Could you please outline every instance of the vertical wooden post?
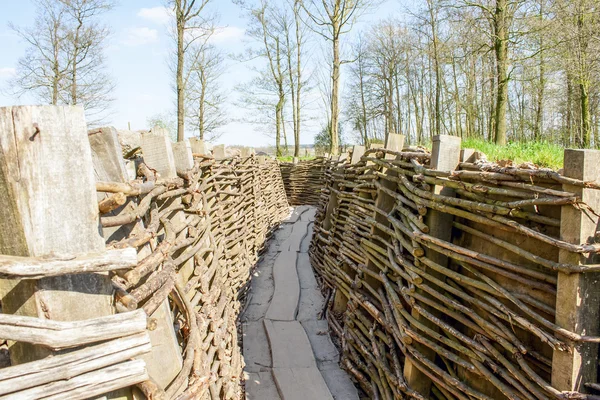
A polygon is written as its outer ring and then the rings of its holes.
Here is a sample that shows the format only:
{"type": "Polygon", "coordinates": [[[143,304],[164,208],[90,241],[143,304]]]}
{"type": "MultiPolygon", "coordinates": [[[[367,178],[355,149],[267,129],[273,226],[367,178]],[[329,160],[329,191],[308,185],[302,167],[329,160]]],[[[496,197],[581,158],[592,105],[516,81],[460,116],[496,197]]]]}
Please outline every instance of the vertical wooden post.
{"type": "MultiPolygon", "coordinates": [[[[0,108],[0,254],[35,257],[105,251],[105,246],[99,228],[98,211],[92,158],[82,107],[23,106],[0,108]]],[[[112,286],[106,274],[79,274],[33,280],[0,280],[0,295],[3,313],[31,316],[56,320],[81,320],[112,314],[112,286]]],[[[11,344],[10,354],[13,365],[46,357],[50,353],[47,348],[21,343],[11,344]]]]}
{"type": "MultiPolygon", "coordinates": [[[[581,335],[600,336],[599,320],[600,316],[600,273],[577,273],[567,274],[559,272],[558,275],[555,323],[562,328],[581,335]]],[[[552,387],[562,391],[577,391],[586,392],[584,383],[596,381],[598,366],[598,343],[569,343],[569,351],[554,351],[552,365],[552,387]]],[[[592,242],[597,230],[598,217],[581,209],[566,205],[561,208],[560,238],[564,241],[575,244],[579,244],[592,242]]],[[[581,150],[567,149],[564,153],[564,176],[586,181],[599,179],[600,173],[600,150],[581,150]]],[[[595,210],[600,210],[600,191],[567,185],[563,185],[564,190],[581,196],[581,200],[595,210]]],[[[559,250],[559,262],[576,265],[588,263],[595,263],[599,261],[586,259],[583,255],[559,250]]]]}
{"type": "MultiPolygon", "coordinates": [[[[430,168],[440,171],[449,172],[455,170],[459,164],[461,152],[461,137],[446,135],[434,136],[433,142],[430,168]]],[[[453,216],[436,210],[428,209],[425,222],[429,229],[429,235],[447,241],[451,240],[453,216]]],[[[407,385],[428,399],[431,387],[431,380],[417,368],[407,359],[404,368],[404,374],[407,385]]],[[[448,257],[426,248],[425,256],[432,261],[443,266],[448,266],[448,257]]],[[[448,196],[455,196],[454,190],[443,186],[435,185],[432,189],[433,193],[448,196]]],[[[429,359],[434,359],[436,353],[426,346],[415,344],[416,348],[429,359]]],[[[412,316],[431,329],[438,330],[437,326],[419,315],[417,311],[413,310],[412,316]]],[[[428,270],[428,273],[440,278],[438,273],[428,270]]]]}

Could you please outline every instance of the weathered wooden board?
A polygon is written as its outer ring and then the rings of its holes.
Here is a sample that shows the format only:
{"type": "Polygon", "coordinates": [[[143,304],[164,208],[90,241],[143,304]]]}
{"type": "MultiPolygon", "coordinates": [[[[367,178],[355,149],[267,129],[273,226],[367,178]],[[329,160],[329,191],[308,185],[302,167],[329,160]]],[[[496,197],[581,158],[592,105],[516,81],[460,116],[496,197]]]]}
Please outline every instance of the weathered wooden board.
{"type": "MultiPolygon", "coordinates": [[[[52,255],[91,253],[104,251],[104,241],[99,231],[97,201],[91,151],[82,107],[24,106],[0,108],[0,204],[0,254],[37,257],[52,255]]],[[[80,274],[41,279],[36,281],[1,280],[0,284],[3,312],[59,320],[80,320],[112,314],[112,287],[107,276],[99,274],[80,274]]],[[[38,346],[20,345],[11,347],[11,357],[14,365],[46,356],[48,351],[38,346]]]]}

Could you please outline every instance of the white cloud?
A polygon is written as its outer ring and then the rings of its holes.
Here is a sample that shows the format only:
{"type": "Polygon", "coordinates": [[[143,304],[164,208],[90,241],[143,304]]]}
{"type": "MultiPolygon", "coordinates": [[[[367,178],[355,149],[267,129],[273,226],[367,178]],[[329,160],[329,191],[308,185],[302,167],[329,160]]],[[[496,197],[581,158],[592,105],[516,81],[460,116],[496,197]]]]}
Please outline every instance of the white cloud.
{"type": "Polygon", "coordinates": [[[172,13],[170,9],[166,7],[154,7],[150,8],[141,8],[136,15],[144,19],[152,22],[156,24],[163,25],[167,24],[171,21],[172,17],[172,13]]]}
{"type": "Polygon", "coordinates": [[[7,67],[3,68],[0,68],[0,78],[9,78],[15,75],[16,73],[16,69],[14,68],[7,67]]]}
{"type": "Polygon", "coordinates": [[[127,30],[127,37],[123,41],[124,44],[128,46],[136,46],[156,42],[158,38],[158,30],[146,27],[135,27],[127,30]]]}
{"type": "Polygon", "coordinates": [[[215,43],[220,43],[232,41],[236,40],[240,40],[245,34],[245,29],[233,26],[217,28],[216,31],[210,39],[210,42],[215,43]]]}

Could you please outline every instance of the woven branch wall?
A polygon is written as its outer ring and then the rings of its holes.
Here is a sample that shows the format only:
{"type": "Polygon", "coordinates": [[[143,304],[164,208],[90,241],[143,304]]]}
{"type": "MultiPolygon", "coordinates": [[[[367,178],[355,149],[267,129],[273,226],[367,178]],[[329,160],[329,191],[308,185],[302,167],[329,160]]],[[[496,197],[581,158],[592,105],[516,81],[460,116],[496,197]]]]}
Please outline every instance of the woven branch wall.
{"type": "Polygon", "coordinates": [[[321,190],[324,184],[324,172],[326,164],[326,159],[322,157],[318,157],[312,160],[302,161],[295,163],[280,163],[280,169],[285,188],[288,201],[291,205],[318,205],[321,190]]]}
{"type": "MultiPolygon", "coordinates": [[[[81,123],[75,136],[83,150],[79,154],[47,153],[49,159],[88,157],[78,173],[89,176],[89,188],[73,187],[73,192],[89,190],[88,200],[94,198],[92,173],[96,175],[97,204],[90,204],[79,226],[89,226],[102,248],[105,239],[106,247],[101,253],[43,258],[0,256],[0,278],[20,279],[19,284],[32,283],[32,298],[44,291],[37,286],[44,279],[66,275],[101,280],[102,284],[84,288],[90,295],[90,304],[73,303],[43,311],[54,313],[51,318],[41,318],[34,314],[18,315],[0,314],[0,345],[8,338],[12,365],[0,369],[0,397],[36,399],[54,395],[58,398],[83,399],[118,390],[107,395],[108,399],[131,399],[134,392],[151,399],[243,399],[243,363],[238,332],[238,316],[249,288],[251,273],[270,234],[290,212],[278,164],[269,158],[253,156],[218,159],[203,153],[193,154],[188,142],[173,144],[165,136],[150,134],[141,137],[141,146],[125,149],[126,162],[115,129],[105,128],[89,131],[89,145],[81,123]],[[94,301],[103,301],[109,315],[91,315],[90,319],[70,322],[73,310],[91,309],[94,301]],[[73,351],[65,354],[52,353],[65,348],[73,351]],[[103,236],[98,235],[98,213],[103,236]]],[[[72,288],[58,292],[56,304],[74,294],[72,288]]],[[[44,124],[45,144],[55,139],[44,124]]],[[[2,297],[2,311],[7,312],[10,298],[2,297]]],[[[25,144],[31,145],[27,135],[19,132],[25,144]]],[[[44,108],[42,112],[56,112],[55,108],[44,108]]],[[[45,188],[33,188],[41,193],[45,188]]],[[[57,210],[45,210],[54,215],[57,210]]]]}
{"type": "MultiPolygon", "coordinates": [[[[166,398],[191,399],[243,399],[241,383],[243,362],[238,341],[237,320],[241,304],[249,283],[250,273],[270,233],[289,212],[277,163],[271,160],[260,161],[253,157],[229,159],[196,158],[193,169],[170,181],[153,184],[148,194],[140,196],[138,206],[129,213],[143,217],[146,228],[139,226],[126,238],[109,246],[114,248],[133,246],[141,250],[149,241],[153,242],[151,252],[143,258],[135,268],[113,277],[113,283],[119,288],[118,303],[123,308],[142,307],[150,316],[165,299],[170,298],[178,329],[176,333],[183,351],[183,367],[173,382],[166,389],[166,398]],[[173,218],[182,219],[177,224],[173,218]]],[[[100,218],[104,227],[122,222],[123,214],[100,218]]],[[[144,184],[153,183],[153,172],[143,165],[137,169],[143,175],[144,184]]]]}
{"type": "MultiPolygon", "coordinates": [[[[559,327],[555,322],[555,313],[563,299],[557,297],[558,274],[579,274],[584,278],[597,277],[598,265],[585,266],[559,262],[559,252],[566,252],[593,263],[599,249],[596,243],[577,245],[560,240],[561,208],[571,207],[597,219],[596,214],[577,194],[563,190],[563,184],[576,189],[597,190],[599,185],[568,178],[548,170],[509,168],[488,164],[461,163],[458,171],[447,173],[429,169],[429,154],[369,150],[356,164],[329,162],[315,223],[315,231],[310,250],[312,264],[321,276],[330,295],[327,318],[342,346],[342,364],[356,379],[371,399],[427,398],[438,399],[509,399],[599,398],[593,395],[559,390],[552,386],[553,352],[563,354],[589,346],[587,355],[591,363],[598,363],[598,337],[584,337],[559,327]],[[450,226],[445,232],[437,232],[439,222],[450,226]]],[[[592,394],[598,387],[598,376],[582,377],[581,387],[592,394]]],[[[598,304],[593,302],[589,312],[593,331],[598,331],[598,304]]],[[[596,280],[589,293],[600,290],[600,285],[596,280]]]]}

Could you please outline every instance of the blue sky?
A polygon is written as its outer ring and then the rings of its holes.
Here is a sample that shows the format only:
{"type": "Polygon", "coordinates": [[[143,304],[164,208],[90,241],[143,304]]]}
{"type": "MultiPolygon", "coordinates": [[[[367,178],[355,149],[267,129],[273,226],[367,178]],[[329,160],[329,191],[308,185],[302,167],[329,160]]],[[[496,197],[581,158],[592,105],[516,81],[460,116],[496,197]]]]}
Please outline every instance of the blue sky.
{"type": "MultiPolygon", "coordinates": [[[[107,70],[116,82],[112,111],[108,118],[109,124],[119,129],[126,129],[129,122],[133,130],[148,128],[147,119],[155,114],[173,111],[174,107],[174,93],[172,87],[172,75],[167,64],[172,51],[172,40],[168,35],[169,18],[164,9],[164,0],[119,0],[116,8],[102,17],[112,31],[106,47],[107,70]]],[[[32,24],[35,13],[34,0],[0,0],[0,106],[23,104],[35,104],[35,99],[29,96],[23,96],[19,99],[9,96],[4,89],[7,81],[14,73],[17,61],[25,49],[23,42],[7,27],[9,22],[19,26],[28,26],[32,24]]],[[[229,94],[226,107],[233,122],[222,128],[223,135],[217,142],[231,145],[236,144],[255,146],[270,144],[273,140],[260,129],[241,121],[245,111],[235,107],[235,86],[251,79],[253,75],[249,65],[228,59],[226,70],[220,81],[222,89],[229,94]]],[[[244,36],[246,22],[239,8],[229,0],[213,0],[211,9],[220,15],[220,29],[213,42],[227,54],[238,54],[251,44],[244,36]]],[[[403,15],[400,0],[387,0],[377,9],[364,16],[354,32],[363,29],[378,19],[403,15]]],[[[309,113],[313,115],[312,121],[306,123],[301,143],[312,143],[314,134],[318,131],[321,103],[315,100],[309,113]]],[[[314,42],[312,47],[318,50],[319,44],[314,42]]],[[[315,50],[309,53],[313,55],[319,52],[315,50]]]]}

